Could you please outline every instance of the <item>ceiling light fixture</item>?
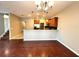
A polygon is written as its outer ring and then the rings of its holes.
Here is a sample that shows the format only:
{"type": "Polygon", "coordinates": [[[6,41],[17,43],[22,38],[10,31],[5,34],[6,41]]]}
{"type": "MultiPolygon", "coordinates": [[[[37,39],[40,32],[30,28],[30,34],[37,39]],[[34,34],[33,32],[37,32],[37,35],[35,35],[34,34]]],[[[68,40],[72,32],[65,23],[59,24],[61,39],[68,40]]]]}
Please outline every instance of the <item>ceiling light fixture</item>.
{"type": "Polygon", "coordinates": [[[54,3],[54,1],[50,0],[35,0],[35,3],[37,7],[37,10],[46,12],[48,9],[53,7],[54,3]]]}
{"type": "Polygon", "coordinates": [[[28,17],[31,17],[31,14],[28,14],[28,17]]]}

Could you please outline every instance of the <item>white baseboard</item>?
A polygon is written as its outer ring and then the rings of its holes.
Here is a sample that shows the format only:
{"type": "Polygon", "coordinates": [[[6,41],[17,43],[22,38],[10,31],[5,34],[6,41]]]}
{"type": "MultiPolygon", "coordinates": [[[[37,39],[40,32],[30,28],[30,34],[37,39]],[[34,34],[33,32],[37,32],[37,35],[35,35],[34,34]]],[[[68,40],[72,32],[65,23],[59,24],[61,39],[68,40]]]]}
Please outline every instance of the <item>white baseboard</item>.
{"type": "Polygon", "coordinates": [[[11,36],[9,40],[14,39],[22,39],[24,38],[19,35],[15,35],[17,36],[12,37],[11,36]]]}
{"type": "Polygon", "coordinates": [[[74,53],[79,56],[79,53],[76,52],[68,46],[59,40],[56,41],[58,41],[62,44],[69,49],[74,53]]]}
{"type": "Polygon", "coordinates": [[[24,41],[44,41],[53,40],[57,40],[55,39],[24,39],[24,41]]]}

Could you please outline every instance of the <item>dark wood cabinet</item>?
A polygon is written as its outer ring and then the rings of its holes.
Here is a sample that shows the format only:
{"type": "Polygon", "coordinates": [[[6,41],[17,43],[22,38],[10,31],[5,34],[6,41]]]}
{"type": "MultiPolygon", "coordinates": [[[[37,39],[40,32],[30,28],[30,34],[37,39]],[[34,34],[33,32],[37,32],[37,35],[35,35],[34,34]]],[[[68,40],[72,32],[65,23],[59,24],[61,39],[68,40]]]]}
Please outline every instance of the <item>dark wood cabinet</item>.
{"type": "Polygon", "coordinates": [[[34,29],[40,29],[44,30],[45,29],[50,30],[55,29],[56,30],[58,26],[58,17],[53,17],[53,18],[45,20],[42,24],[40,21],[41,20],[34,20],[34,24],[40,25],[39,26],[39,28],[36,27],[38,26],[34,26],[34,29]]]}
{"type": "Polygon", "coordinates": [[[53,27],[56,27],[57,29],[58,23],[58,17],[55,17],[51,20],[53,20],[52,24],[53,22],[53,27]]]}
{"type": "Polygon", "coordinates": [[[44,23],[40,23],[40,29],[44,29],[44,23]]]}
{"type": "Polygon", "coordinates": [[[57,29],[58,23],[58,17],[53,17],[55,18],[50,19],[49,18],[47,24],[49,25],[47,25],[49,29],[57,29]]]}

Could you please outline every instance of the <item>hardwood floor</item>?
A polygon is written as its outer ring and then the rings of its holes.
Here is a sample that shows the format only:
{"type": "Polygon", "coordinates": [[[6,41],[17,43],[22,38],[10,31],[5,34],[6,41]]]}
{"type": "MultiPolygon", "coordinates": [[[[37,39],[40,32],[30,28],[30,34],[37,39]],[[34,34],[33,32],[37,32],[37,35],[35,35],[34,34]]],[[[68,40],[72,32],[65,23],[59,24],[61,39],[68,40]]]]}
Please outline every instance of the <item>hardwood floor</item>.
{"type": "Polygon", "coordinates": [[[49,41],[21,41],[17,40],[5,41],[1,40],[0,43],[0,56],[3,57],[76,57],[78,56],[71,51],[62,45],[62,44],[55,40],[49,41]]]}

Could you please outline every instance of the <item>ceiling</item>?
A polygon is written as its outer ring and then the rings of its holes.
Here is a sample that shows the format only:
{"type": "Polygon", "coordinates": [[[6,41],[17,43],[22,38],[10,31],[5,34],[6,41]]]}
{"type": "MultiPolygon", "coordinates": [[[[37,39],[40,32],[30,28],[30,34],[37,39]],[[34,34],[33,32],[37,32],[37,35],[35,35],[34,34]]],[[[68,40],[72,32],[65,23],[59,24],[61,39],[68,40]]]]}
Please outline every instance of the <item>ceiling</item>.
{"type": "MultiPolygon", "coordinates": [[[[33,10],[36,14],[37,9],[36,8],[35,2],[33,1],[0,1],[0,13],[12,13],[20,17],[28,17],[28,15],[32,13],[33,10]]],[[[72,1],[54,1],[55,3],[52,9],[49,10],[47,16],[50,17],[58,13],[63,10],[63,9],[67,7],[73,3],[72,1]]]]}

